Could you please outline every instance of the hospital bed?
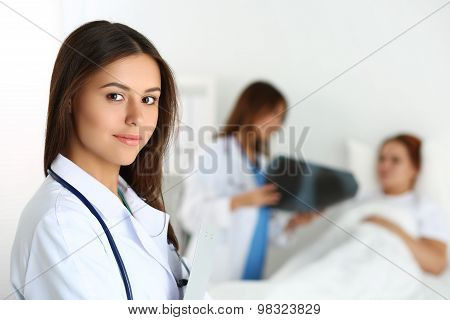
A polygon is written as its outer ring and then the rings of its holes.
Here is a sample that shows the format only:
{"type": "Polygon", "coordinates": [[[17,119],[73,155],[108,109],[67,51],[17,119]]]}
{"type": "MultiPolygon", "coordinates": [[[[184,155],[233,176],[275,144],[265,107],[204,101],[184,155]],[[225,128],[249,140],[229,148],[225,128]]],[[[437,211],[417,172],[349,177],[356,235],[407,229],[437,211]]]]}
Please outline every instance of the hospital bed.
{"type": "MultiPolygon", "coordinates": [[[[450,189],[446,189],[450,180],[450,172],[446,166],[450,153],[447,149],[443,153],[441,148],[432,144],[430,145],[424,144],[424,149],[425,159],[423,169],[424,173],[419,184],[419,190],[428,190],[440,200],[442,205],[446,210],[450,218],[450,204],[445,199],[450,189]]],[[[307,247],[316,240],[321,233],[326,231],[324,225],[315,222],[310,225],[303,227],[297,231],[296,237],[291,246],[285,249],[275,248],[270,248],[266,267],[265,276],[270,278],[280,269],[290,256],[294,255],[299,251],[307,247]]],[[[374,183],[373,178],[369,172],[369,168],[373,169],[373,159],[376,159],[373,147],[352,140],[347,143],[349,163],[348,169],[352,171],[356,176],[359,184],[363,189],[374,183]],[[366,164],[363,169],[360,164],[366,164]]],[[[436,276],[429,274],[424,274],[422,280],[425,285],[421,285],[419,290],[415,291],[414,296],[403,297],[406,299],[435,299],[450,298],[450,266],[448,266],[446,271],[440,275],[436,276]]],[[[252,292],[252,283],[247,281],[237,281],[222,285],[210,285],[209,292],[214,299],[236,299],[236,292],[245,292],[249,293],[248,298],[253,299],[263,298],[252,292]]],[[[246,298],[242,294],[240,298],[246,298]]],[[[337,295],[336,299],[340,299],[337,295]]]]}

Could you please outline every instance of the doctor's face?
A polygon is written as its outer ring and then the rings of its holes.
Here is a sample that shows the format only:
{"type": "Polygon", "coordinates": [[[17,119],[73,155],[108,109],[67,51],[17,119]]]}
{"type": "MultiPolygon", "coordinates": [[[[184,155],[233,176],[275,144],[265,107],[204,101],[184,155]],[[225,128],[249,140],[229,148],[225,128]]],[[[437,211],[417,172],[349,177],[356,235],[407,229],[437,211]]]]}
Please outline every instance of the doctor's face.
{"type": "Polygon", "coordinates": [[[270,138],[273,133],[280,129],[283,123],[283,119],[284,117],[283,113],[286,109],[286,106],[284,102],[279,102],[275,107],[273,111],[265,113],[256,117],[253,124],[256,128],[258,134],[260,138],[264,141],[270,138]]]}
{"type": "Polygon", "coordinates": [[[160,71],[156,61],[147,55],[143,54],[135,54],[118,60],[106,66],[89,77],[85,84],[72,100],[72,109],[75,131],[74,144],[80,149],[104,160],[119,165],[129,165],[135,160],[139,152],[149,140],[156,126],[158,117],[158,101],[161,91],[160,71]]]}

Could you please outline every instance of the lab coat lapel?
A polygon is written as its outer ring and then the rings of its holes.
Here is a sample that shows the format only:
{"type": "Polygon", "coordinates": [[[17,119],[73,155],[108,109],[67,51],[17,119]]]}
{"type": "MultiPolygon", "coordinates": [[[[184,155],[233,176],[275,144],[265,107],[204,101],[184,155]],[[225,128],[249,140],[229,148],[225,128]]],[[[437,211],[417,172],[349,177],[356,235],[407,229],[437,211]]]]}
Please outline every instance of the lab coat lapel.
{"type": "Polygon", "coordinates": [[[132,216],[130,220],[134,230],[145,250],[152,256],[171,274],[172,274],[168,261],[168,251],[167,236],[168,224],[171,216],[150,206],[142,200],[126,182],[123,178],[119,176],[119,185],[132,212],[132,216]]]}
{"type": "Polygon", "coordinates": [[[172,273],[167,259],[167,255],[163,255],[160,247],[156,243],[149,235],[137,219],[131,219],[132,225],[141,243],[146,251],[157,260],[158,263],[166,269],[169,274],[172,273]]]}
{"type": "MultiPolygon", "coordinates": [[[[241,148],[238,142],[235,137],[228,137],[229,141],[225,142],[229,144],[229,152],[231,153],[233,161],[233,167],[234,179],[236,182],[236,184],[241,186],[240,189],[243,190],[249,190],[257,187],[256,179],[247,158],[245,157],[241,148]]],[[[258,158],[261,160],[262,157],[258,158]]]]}

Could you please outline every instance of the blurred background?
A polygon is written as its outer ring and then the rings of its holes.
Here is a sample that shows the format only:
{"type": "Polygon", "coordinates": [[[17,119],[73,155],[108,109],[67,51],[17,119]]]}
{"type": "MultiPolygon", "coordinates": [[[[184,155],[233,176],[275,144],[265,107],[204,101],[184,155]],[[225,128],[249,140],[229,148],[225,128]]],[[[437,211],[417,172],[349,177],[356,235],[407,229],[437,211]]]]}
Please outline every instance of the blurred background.
{"type": "MultiPolygon", "coordinates": [[[[9,294],[9,256],[20,212],[44,179],[43,164],[44,135],[51,71],[60,44],[70,32],[87,21],[104,19],[129,25],[149,38],[172,67],[178,83],[182,107],[182,124],[197,130],[203,126],[218,126],[225,121],[240,90],[251,81],[262,79],[272,82],[287,96],[289,107],[285,127],[294,129],[288,139],[274,139],[273,152],[291,154],[300,151],[291,144],[297,143],[305,127],[309,130],[301,148],[302,155],[309,160],[337,168],[348,168],[348,141],[357,139],[368,145],[375,145],[386,136],[402,131],[412,132],[425,139],[438,140],[450,150],[450,89],[450,7],[445,8],[426,18],[446,2],[437,0],[364,1],[358,0],[332,1],[210,1],[204,0],[178,1],[86,1],[3,1],[0,5],[0,93],[1,144],[0,171],[0,295],[9,294]]],[[[164,179],[165,201],[176,225],[177,203],[183,187],[182,177],[170,164],[164,179]]],[[[308,232],[298,232],[295,246],[284,249],[271,249],[267,269],[268,276],[307,241],[308,232]]],[[[183,153],[183,148],[195,147],[195,141],[178,144],[176,152],[183,153]]],[[[318,226],[310,225],[310,234],[317,232],[318,226]]]]}

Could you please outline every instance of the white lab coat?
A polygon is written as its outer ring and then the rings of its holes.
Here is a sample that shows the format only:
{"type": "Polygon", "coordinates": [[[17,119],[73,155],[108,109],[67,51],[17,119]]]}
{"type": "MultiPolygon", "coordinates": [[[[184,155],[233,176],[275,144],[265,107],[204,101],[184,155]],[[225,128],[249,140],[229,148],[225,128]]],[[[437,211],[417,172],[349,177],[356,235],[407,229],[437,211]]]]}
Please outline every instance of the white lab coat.
{"type": "MultiPolygon", "coordinates": [[[[187,247],[186,257],[192,261],[201,222],[215,224],[219,227],[217,247],[215,251],[212,274],[210,280],[210,284],[231,280],[238,280],[242,275],[258,216],[259,207],[242,207],[233,212],[230,208],[230,201],[233,195],[257,188],[256,178],[252,172],[247,159],[242,153],[239,145],[236,139],[231,137],[221,137],[201,150],[195,160],[195,171],[184,180],[184,189],[179,212],[180,220],[184,229],[193,235],[187,247]]],[[[291,232],[282,231],[289,215],[283,214],[275,214],[272,210],[269,226],[269,242],[279,246],[284,246],[292,242],[291,232]]],[[[262,169],[267,163],[267,158],[261,155],[259,159],[262,169]]]]}
{"type": "MultiPolygon", "coordinates": [[[[111,248],[100,224],[90,211],[77,197],[48,175],[41,186],[23,210],[19,223],[11,255],[11,283],[17,299],[126,299],[123,282],[111,248]]],[[[179,290],[174,279],[186,278],[185,269],[181,267],[173,246],[167,244],[167,232],[170,216],[147,205],[129,186],[123,178],[119,176],[119,186],[133,214],[131,216],[118,197],[97,180],[60,153],[50,166],[54,171],[85,196],[94,206],[106,223],[115,241],[127,271],[134,299],[178,299],[183,297],[185,288],[179,290]],[[149,236],[158,234],[162,230],[161,234],[156,237],[149,236]]]]}

